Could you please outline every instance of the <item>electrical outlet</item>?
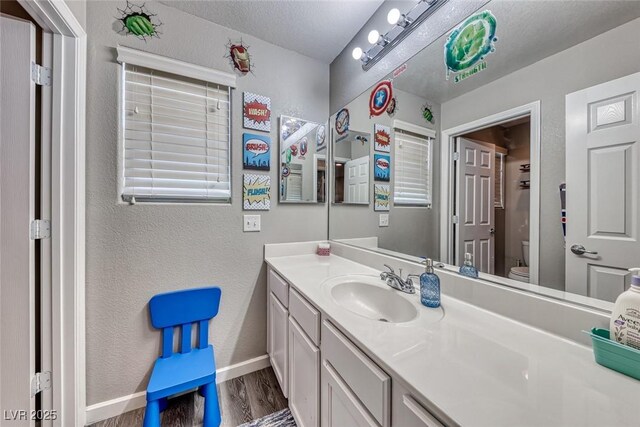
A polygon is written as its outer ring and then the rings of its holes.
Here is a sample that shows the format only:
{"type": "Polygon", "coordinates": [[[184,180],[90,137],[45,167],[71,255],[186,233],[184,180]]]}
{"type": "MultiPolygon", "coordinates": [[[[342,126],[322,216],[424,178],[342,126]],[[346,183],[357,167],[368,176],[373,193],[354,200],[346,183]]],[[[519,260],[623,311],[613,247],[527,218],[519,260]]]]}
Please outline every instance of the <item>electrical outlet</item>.
{"type": "Polygon", "coordinates": [[[244,215],[243,226],[243,230],[246,232],[259,232],[261,229],[261,215],[244,215]]]}
{"type": "Polygon", "coordinates": [[[380,214],[379,217],[379,227],[388,227],[389,225],[389,214],[380,214]]]}

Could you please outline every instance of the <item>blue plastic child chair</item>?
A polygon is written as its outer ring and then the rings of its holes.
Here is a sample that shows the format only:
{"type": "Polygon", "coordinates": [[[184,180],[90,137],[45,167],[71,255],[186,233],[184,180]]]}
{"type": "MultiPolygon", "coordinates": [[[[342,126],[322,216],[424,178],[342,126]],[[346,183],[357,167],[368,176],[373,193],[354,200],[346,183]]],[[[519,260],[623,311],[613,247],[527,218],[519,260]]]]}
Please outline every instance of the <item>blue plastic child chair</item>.
{"type": "Polygon", "coordinates": [[[165,293],[154,296],[149,303],[151,322],[154,327],[162,330],[162,355],[156,360],[147,389],[147,403],[144,420],[144,427],[160,427],[160,413],[165,407],[169,396],[192,389],[198,388],[205,400],[204,417],[204,427],[218,427],[221,421],[216,385],[216,369],[213,346],[208,344],[208,321],[217,315],[222,291],[216,286],[165,293]],[[180,353],[173,353],[173,333],[175,327],[181,327],[180,353]],[[191,348],[191,332],[193,323],[198,323],[198,348],[191,348]]]}

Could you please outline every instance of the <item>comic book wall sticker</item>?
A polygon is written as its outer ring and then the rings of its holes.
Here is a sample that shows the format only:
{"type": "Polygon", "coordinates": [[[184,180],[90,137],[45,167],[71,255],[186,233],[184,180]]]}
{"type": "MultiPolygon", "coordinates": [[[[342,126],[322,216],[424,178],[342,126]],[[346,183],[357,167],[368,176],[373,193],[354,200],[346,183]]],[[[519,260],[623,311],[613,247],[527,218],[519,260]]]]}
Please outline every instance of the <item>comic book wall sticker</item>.
{"type": "Polygon", "coordinates": [[[429,123],[434,124],[435,120],[432,110],[432,106],[427,104],[424,104],[422,108],[422,115],[425,120],[429,123]]]}
{"type": "Polygon", "coordinates": [[[230,38],[226,46],[226,52],[225,57],[229,59],[230,64],[238,75],[245,75],[250,72],[253,72],[252,68],[251,57],[249,53],[249,46],[245,45],[242,40],[233,42],[230,38]]]}
{"type": "Polygon", "coordinates": [[[374,124],[374,150],[376,151],[389,153],[391,145],[391,131],[390,127],[378,124],[374,124]]]}
{"type": "Polygon", "coordinates": [[[444,55],[447,74],[446,75],[447,80],[453,75],[453,82],[457,83],[482,71],[488,67],[484,57],[495,51],[496,33],[497,22],[495,16],[488,10],[484,10],[469,17],[450,33],[444,45],[444,55]]]}
{"type": "Polygon", "coordinates": [[[244,174],[243,179],[243,210],[270,210],[270,199],[271,179],[269,175],[244,174]]]}
{"type": "Polygon", "coordinates": [[[268,171],[270,170],[271,146],[271,138],[268,136],[245,133],[243,135],[243,163],[244,169],[250,169],[268,171]]]}
{"type": "Polygon", "coordinates": [[[336,114],[335,127],[336,133],[341,136],[346,133],[349,129],[350,116],[348,108],[343,108],[336,114]]]}
{"type": "Polygon", "coordinates": [[[398,107],[397,103],[397,99],[396,97],[392,97],[390,101],[388,106],[386,110],[387,114],[391,117],[393,117],[397,111],[398,107]]]}
{"type": "Polygon", "coordinates": [[[393,97],[392,80],[385,80],[378,83],[371,92],[369,102],[370,117],[379,116],[386,111],[393,97]]]}
{"type": "Polygon", "coordinates": [[[248,92],[243,92],[243,128],[269,132],[271,131],[271,99],[268,97],[248,92]]]}
{"type": "Polygon", "coordinates": [[[374,211],[390,211],[390,185],[386,184],[374,184],[374,211]]]}
{"type": "Polygon", "coordinates": [[[326,141],[326,127],[325,125],[321,125],[320,127],[319,125],[316,135],[316,151],[318,152],[323,150],[327,148],[326,141]]]}
{"type": "Polygon", "coordinates": [[[300,140],[299,145],[299,154],[298,158],[301,160],[305,160],[306,159],[306,155],[308,151],[308,137],[304,137],[300,140]]]}
{"type": "Polygon", "coordinates": [[[157,15],[150,12],[144,3],[140,5],[127,1],[124,9],[117,8],[118,14],[118,22],[123,26],[117,33],[125,35],[132,35],[146,42],[147,38],[158,37],[160,36],[159,28],[162,24],[157,15]]]}
{"type": "Polygon", "coordinates": [[[389,155],[378,154],[374,154],[374,179],[377,181],[384,181],[389,182],[390,180],[391,160],[389,155]]]}

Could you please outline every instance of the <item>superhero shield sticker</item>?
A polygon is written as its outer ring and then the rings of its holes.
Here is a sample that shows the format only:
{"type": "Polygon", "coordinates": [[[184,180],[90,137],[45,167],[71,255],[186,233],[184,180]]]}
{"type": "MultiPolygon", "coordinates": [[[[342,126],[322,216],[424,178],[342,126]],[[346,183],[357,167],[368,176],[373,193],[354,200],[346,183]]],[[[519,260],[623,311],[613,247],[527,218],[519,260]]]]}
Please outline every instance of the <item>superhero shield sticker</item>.
{"type": "Polygon", "coordinates": [[[380,81],[372,91],[370,96],[369,103],[370,117],[379,116],[385,112],[389,105],[393,97],[392,84],[390,80],[380,81]]]}
{"type": "Polygon", "coordinates": [[[446,79],[449,80],[450,75],[454,75],[453,82],[457,83],[470,77],[486,69],[487,65],[485,57],[495,51],[497,20],[490,10],[486,10],[469,17],[449,34],[444,47],[444,54],[446,69],[446,79]]]}

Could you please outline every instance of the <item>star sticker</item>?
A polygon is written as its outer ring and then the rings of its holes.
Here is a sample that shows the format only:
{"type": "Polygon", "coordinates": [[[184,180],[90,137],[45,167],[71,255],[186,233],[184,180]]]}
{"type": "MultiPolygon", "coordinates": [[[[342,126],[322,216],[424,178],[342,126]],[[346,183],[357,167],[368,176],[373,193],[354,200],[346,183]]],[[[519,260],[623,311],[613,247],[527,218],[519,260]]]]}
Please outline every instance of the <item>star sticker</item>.
{"type": "Polygon", "coordinates": [[[376,106],[379,107],[383,105],[386,98],[386,95],[383,90],[379,91],[376,98],[376,106]]]}

